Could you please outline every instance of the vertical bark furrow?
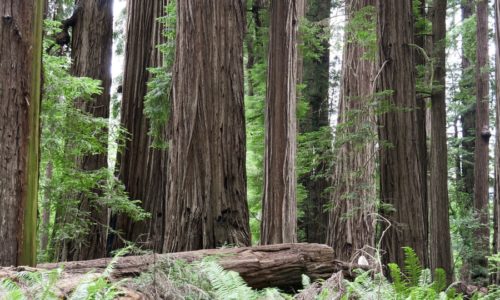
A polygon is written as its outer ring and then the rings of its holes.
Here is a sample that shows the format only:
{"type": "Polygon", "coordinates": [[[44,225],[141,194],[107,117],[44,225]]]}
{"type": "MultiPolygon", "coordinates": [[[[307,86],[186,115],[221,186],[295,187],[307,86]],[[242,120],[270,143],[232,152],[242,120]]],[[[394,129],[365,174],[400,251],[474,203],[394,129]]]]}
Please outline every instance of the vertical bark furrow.
{"type": "Polygon", "coordinates": [[[0,251],[0,265],[34,265],[36,257],[36,220],[38,177],[39,145],[39,125],[41,62],[41,41],[43,5],[43,1],[33,0],[12,1],[7,0],[0,2],[0,38],[2,42],[0,46],[0,238],[2,242],[2,251],[0,251]]]}
{"type": "Polygon", "coordinates": [[[448,156],[447,145],[446,102],[446,16],[447,0],[434,0],[432,10],[432,23],[433,41],[432,50],[435,63],[434,71],[434,77],[438,86],[432,92],[431,99],[432,103],[431,114],[431,138],[430,161],[429,208],[430,220],[429,227],[430,265],[432,271],[439,267],[446,271],[448,283],[451,283],[453,274],[449,217],[448,178],[448,171],[447,158],[448,156]]]}
{"type": "MultiPolygon", "coordinates": [[[[78,103],[79,108],[95,117],[109,118],[110,94],[110,89],[112,78],[111,73],[113,21],[113,0],[77,0],[76,5],[82,7],[77,11],[76,22],[73,28],[71,52],[73,63],[71,70],[72,75],[80,77],[88,77],[101,80],[102,93],[91,101],[78,103]]],[[[108,217],[108,209],[97,203],[93,203],[83,195],[81,199],[80,210],[90,212],[90,218],[93,223],[90,232],[84,240],[73,244],[70,249],[71,253],[69,259],[82,260],[106,257],[106,248],[108,217]]],[[[89,155],[79,158],[78,167],[85,171],[95,171],[107,167],[107,153],[95,155],[89,155]]]]}
{"type": "MultiPolygon", "coordinates": [[[[141,207],[147,212],[151,213],[151,218],[140,222],[134,222],[126,216],[117,216],[116,227],[126,240],[132,241],[145,248],[161,252],[163,245],[164,225],[163,213],[166,194],[166,175],[167,149],[152,149],[152,138],[149,134],[150,126],[144,114],[144,98],[147,92],[147,82],[150,76],[147,69],[151,67],[160,67],[162,62],[161,55],[156,46],[163,42],[162,34],[163,26],[156,20],[163,15],[168,0],[143,1],[139,0],[129,0],[127,4],[128,15],[122,102],[121,111],[121,124],[130,134],[122,153],[118,155],[119,171],[119,178],[124,184],[131,199],[137,199],[142,201],[141,207]]],[[[114,249],[123,246],[120,239],[116,239],[114,249]]]]}
{"type": "MultiPolygon", "coordinates": [[[[363,254],[359,250],[367,246],[370,251],[374,247],[375,227],[375,221],[374,217],[376,196],[375,179],[375,141],[369,137],[375,133],[375,120],[371,105],[373,98],[373,81],[375,74],[375,63],[364,56],[366,49],[350,36],[348,31],[346,38],[346,44],[343,57],[343,71],[339,111],[337,135],[346,136],[352,136],[356,134],[364,134],[364,138],[351,139],[345,142],[338,150],[334,174],[333,192],[327,239],[327,243],[334,248],[335,256],[341,260],[351,261],[356,254],[363,254]]],[[[349,22],[359,10],[375,4],[375,0],[351,0],[346,2],[346,14],[349,22]]]]}
{"type": "Polygon", "coordinates": [[[476,67],[476,122],[475,145],[474,159],[475,163],[474,174],[474,209],[479,222],[480,228],[475,231],[475,239],[474,244],[477,251],[475,254],[472,279],[484,282],[488,277],[488,261],[486,257],[489,253],[489,214],[488,210],[489,198],[489,139],[491,134],[489,128],[489,66],[488,45],[489,41],[488,32],[488,0],[479,0],[476,2],[477,14],[477,43],[476,54],[477,58],[476,67]]]}
{"type": "Polygon", "coordinates": [[[177,27],[176,54],[173,79],[173,95],[171,121],[172,127],[169,148],[167,203],[165,211],[166,231],[164,250],[170,252],[220,247],[226,244],[239,245],[250,245],[249,217],[246,199],[245,142],[243,103],[243,42],[245,30],[245,2],[241,0],[201,1],[188,0],[177,2],[177,27]]]}
{"type": "Polygon", "coordinates": [[[270,36],[268,60],[268,71],[266,105],[264,176],[264,188],[261,233],[261,244],[268,244],[297,242],[296,223],[296,140],[297,129],[296,108],[296,90],[298,65],[298,24],[301,17],[300,12],[303,4],[302,0],[287,0],[285,1],[272,1],[270,9],[270,36]]]}
{"type": "Polygon", "coordinates": [[[383,237],[382,248],[386,251],[385,262],[394,262],[402,266],[404,263],[403,246],[413,247],[424,266],[428,266],[427,241],[427,230],[424,207],[425,196],[422,187],[422,169],[420,161],[421,155],[417,145],[418,135],[416,108],[414,53],[414,29],[411,0],[377,0],[378,23],[379,59],[379,73],[377,84],[381,104],[381,108],[388,111],[379,115],[380,163],[380,195],[382,203],[392,207],[382,211],[383,215],[391,222],[391,226],[383,237]]]}

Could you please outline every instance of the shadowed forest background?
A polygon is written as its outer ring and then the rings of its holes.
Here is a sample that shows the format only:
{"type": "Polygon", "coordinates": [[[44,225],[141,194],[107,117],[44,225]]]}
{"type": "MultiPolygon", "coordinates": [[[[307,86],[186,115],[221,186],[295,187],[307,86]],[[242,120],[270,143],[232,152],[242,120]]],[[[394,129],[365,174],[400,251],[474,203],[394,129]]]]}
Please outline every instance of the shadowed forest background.
{"type": "Polygon", "coordinates": [[[500,49],[499,0],[3,0],[0,4],[0,233],[0,299],[116,299],[292,299],[498,299],[500,295],[500,133],[500,49]]]}

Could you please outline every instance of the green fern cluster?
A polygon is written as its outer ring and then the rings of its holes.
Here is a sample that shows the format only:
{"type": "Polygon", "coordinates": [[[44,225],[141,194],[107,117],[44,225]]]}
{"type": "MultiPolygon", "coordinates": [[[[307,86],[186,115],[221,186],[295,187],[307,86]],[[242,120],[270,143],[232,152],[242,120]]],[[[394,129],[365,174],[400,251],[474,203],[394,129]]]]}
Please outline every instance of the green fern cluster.
{"type": "Polygon", "coordinates": [[[281,293],[278,289],[272,288],[261,290],[251,289],[237,272],[225,270],[217,262],[216,258],[210,257],[197,262],[189,263],[182,260],[166,261],[160,263],[153,269],[149,272],[143,274],[132,283],[131,288],[137,290],[151,298],[160,297],[169,299],[206,300],[212,299],[229,300],[251,300],[264,299],[275,300],[292,299],[291,296],[281,293]]]}
{"type": "Polygon", "coordinates": [[[55,300],[62,299],[62,296],[69,300],[110,300],[115,299],[121,294],[120,287],[123,285],[124,281],[112,282],[108,280],[117,262],[118,258],[129,252],[129,248],[124,248],[119,251],[108,265],[102,274],[97,275],[90,273],[85,275],[69,296],[63,295],[58,285],[63,279],[63,268],[36,272],[23,271],[18,273],[15,278],[9,279],[4,279],[0,281],[0,300],[55,300]]]}
{"type": "Polygon", "coordinates": [[[431,271],[428,269],[423,269],[417,255],[412,248],[404,247],[405,257],[405,262],[403,270],[396,264],[392,263],[388,265],[390,276],[393,282],[391,282],[381,274],[374,275],[370,272],[360,272],[353,283],[346,281],[347,291],[343,299],[399,299],[417,300],[422,299],[437,299],[441,300],[448,299],[463,299],[462,295],[457,294],[453,288],[447,287],[445,270],[440,269],[436,269],[434,275],[434,280],[432,280],[431,271]]]}
{"type": "MultiPolygon", "coordinates": [[[[61,292],[57,285],[62,279],[61,277],[63,269],[59,268],[57,269],[40,272],[21,272],[13,279],[5,279],[0,282],[0,299],[11,300],[54,300],[61,299],[61,292]]],[[[110,283],[104,274],[97,277],[89,275],[85,276],[70,295],[64,299],[75,300],[89,300],[93,299],[108,300],[115,299],[120,293],[118,287],[119,283],[110,283]]]]}

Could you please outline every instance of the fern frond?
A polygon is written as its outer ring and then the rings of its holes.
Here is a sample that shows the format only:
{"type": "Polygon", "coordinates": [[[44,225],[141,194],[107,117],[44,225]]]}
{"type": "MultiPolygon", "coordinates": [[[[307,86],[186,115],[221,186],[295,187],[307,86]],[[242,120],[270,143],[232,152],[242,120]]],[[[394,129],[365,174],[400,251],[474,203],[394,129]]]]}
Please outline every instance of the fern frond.
{"type": "Polygon", "coordinates": [[[213,261],[202,261],[201,264],[203,272],[204,272],[215,290],[217,299],[256,299],[257,293],[250,288],[237,272],[224,270],[220,265],[213,261]]]}
{"type": "Polygon", "coordinates": [[[434,272],[434,281],[432,285],[432,288],[438,293],[443,291],[447,288],[446,277],[446,272],[443,270],[445,269],[437,268],[434,272]]]}
{"type": "Polygon", "coordinates": [[[393,282],[393,286],[395,290],[396,293],[400,295],[406,295],[407,293],[407,288],[406,284],[401,278],[401,271],[398,265],[394,263],[389,263],[388,265],[390,273],[390,276],[393,282]]]}
{"type": "Polygon", "coordinates": [[[5,279],[0,281],[0,299],[24,300],[26,299],[22,291],[18,285],[16,283],[9,279],[5,279]]]}
{"type": "Polygon", "coordinates": [[[422,269],[420,261],[417,255],[413,249],[409,247],[403,247],[405,255],[405,261],[404,272],[407,277],[408,282],[410,287],[414,287],[419,286],[419,282],[421,278],[422,273],[422,269]]]}

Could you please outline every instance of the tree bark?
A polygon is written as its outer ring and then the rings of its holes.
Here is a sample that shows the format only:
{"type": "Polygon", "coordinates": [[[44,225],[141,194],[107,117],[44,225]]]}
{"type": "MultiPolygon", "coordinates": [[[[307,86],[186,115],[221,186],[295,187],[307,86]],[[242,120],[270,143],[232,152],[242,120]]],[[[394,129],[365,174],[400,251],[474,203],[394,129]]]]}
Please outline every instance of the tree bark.
{"type": "MultiPolygon", "coordinates": [[[[110,90],[112,78],[111,74],[113,19],[113,0],[77,0],[75,5],[79,8],[76,15],[76,22],[73,28],[71,53],[73,62],[71,74],[75,76],[86,77],[101,80],[102,84],[102,94],[91,101],[78,104],[79,108],[95,117],[109,118],[110,90]]],[[[71,260],[81,260],[104,257],[106,256],[106,248],[108,217],[107,208],[97,203],[91,203],[82,195],[80,209],[90,213],[90,219],[93,223],[89,234],[81,241],[71,244],[71,260]]],[[[107,167],[107,153],[87,156],[79,158],[78,167],[85,171],[96,171],[107,167]]]]}
{"type": "Polygon", "coordinates": [[[431,110],[431,136],[430,159],[429,212],[430,216],[429,228],[430,264],[431,270],[438,268],[444,269],[447,275],[448,284],[452,283],[453,269],[451,253],[451,243],[449,217],[448,174],[447,154],[446,94],[446,16],[447,0],[434,0],[431,16],[432,20],[432,33],[433,41],[432,50],[434,61],[434,76],[437,87],[433,87],[431,98],[432,107],[431,110]]]}
{"type": "MultiPolygon", "coordinates": [[[[118,258],[110,276],[116,280],[126,277],[135,277],[148,270],[155,265],[165,261],[182,260],[189,262],[197,261],[209,256],[218,256],[217,262],[226,269],[238,272],[249,285],[254,288],[277,287],[300,287],[303,273],[313,280],[329,278],[334,272],[341,271],[350,279],[349,267],[356,267],[344,262],[335,260],[332,249],[326,245],[316,244],[280,244],[263,246],[238,248],[227,248],[165,254],[157,254],[142,256],[130,256],[118,258]]],[[[64,263],[64,272],[71,274],[82,274],[90,272],[102,273],[107,267],[113,258],[64,263]]],[[[40,264],[37,268],[46,269],[52,269],[61,266],[61,264],[40,264]]]]}
{"type": "MultiPolygon", "coordinates": [[[[417,104],[416,112],[417,116],[417,124],[418,139],[417,143],[419,152],[422,177],[422,194],[425,198],[422,202],[424,206],[424,220],[429,220],[429,195],[430,177],[428,173],[430,161],[429,159],[428,138],[430,138],[431,132],[430,133],[431,121],[430,110],[427,105],[430,100],[429,94],[422,94],[417,90],[416,102],[417,104]]],[[[415,51],[415,67],[417,76],[416,81],[429,82],[429,72],[424,72],[424,74],[418,74],[417,70],[419,66],[428,71],[429,62],[424,51],[415,51]]],[[[415,44],[423,49],[428,53],[430,52],[430,37],[425,34],[422,30],[423,29],[416,26],[420,19],[414,16],[414,25],[417,27],[414,32],[415,40],[415,44]]],[[[418,11],[419,17],[422,19],[428,19],[426,8],[427,2],[426,0],[420,0],[418,11]]]]}
{"type": "MultiPolygon", "coordinates": [[[[460,120],[462,127],[462,138],[461,142],[462,152],[459,165],[461,170],[458,177],[458,190],[464,194],[460,202],[461,212],[460,217],[469,217],[473,212],[474,176],[474,160],[476,113],[476,104],[475,97],[476,93],[474,86],[475,71],[472,62],[474,58],[469,56],[466,50],[466,46],[462,44],[462,68],[461,91],[461,95],[469,95],[470,99],[467,97],[462,97],[462,103],[466,109],[460,116],[460,120]]],[[[470,277],[471,256],[474,248],[473,244],[473,237],[468,230],[461,230],[460,234],[464,244],[464,253],[463,262],[460,274],[462,280],[469,281],[470,277]]],[[[462,22],[473,16],[475,4],[473,0],[466,0],[461,2],[462,22]]],[[[464,32],[462,39],[464,42],[468,38],[464,32]]]]}
{"type": "Polygon", "coordinates": [[[28,265],[36,265],[36,229],[38,186],[40,114],[41,84],[42,26],[43,10],[43,1],[37,0],[6,0],[0,2],[0,38],[2,42],[0,46],[0,203],[0,238],[2,242],[2,251],[0,251],[0,266],[21,264],[28,265]]]}
{"type": "Polygon", "coordinates": [[[226,244],[240,245],[250,245],[250,237],[248,207],[246,199],[245,142],[245,128],[243,98],[244,91],[243,66],[243,44],[245,29],[245,1],[239,0],[208,1],[189,0],[177,2],[177,26],[176,55],[173,78],[173,95],[171,120],[172,124],[169,149],[167,202],[165,212],[165,229],[166,235],[164,249],[168,252],[220,247],[226,244]]]}
{"type": "Polygon", "coordinates": [[[269,67],[268,71],[266,105],[265,130],[264,186],[261,232],[261,245],[292,242],[297,241],[296,185],[296,140],[297,130],[296,107],[296,92],[298,64],[298,27],[303,0],[287,0],[285,1],[272,1],[270,11],[270,36],[268,60],[269,67]]]}
{"type": "MultiPolygon", "coordinates": [[[[164,241],[164,211],[166,196],[167,149],[152,148],[152,137],[148,134],[150,130],[150,125],[144,114],[144,98],[147,92],[147,82],[150,77],[147,68],[158,67],[162,64],[162,55],[156,47],[158,44],[162,43],[162,32],[163,28],[157,19],[164,15],[167,0],[144,1],[140,0],[129,0],[127,4],[128,8],[127,35],[126,41],[122,104],[121,109],[121,123],[130,135],[122,152],[118,154],[119,173],[118,177],[124,184],[131,199],[139,199],[143,209],[151,214],[151,218],[140,222],[133,222],[129,217],[122,215],[117,216],[116,229],[123,234],[124,239],[135,243],[143,248],[161,252],[164,241]]],[[[115,243],[114,248],[124,247],[119,238],[115,243]]]]}
{"type": "Polygon", "coordinates": [[[421,155],[417,148],[418,132],[415,108],[416,104],[414,64],[414,37],[412,7],[412,0],[378,0],[376,5],[378,16],[377,28],[379,45],[379,66],[377,82],[377,91],[384,94],[379,96],[382,109],[387,109],[379,116],[380,162],[380,197],[383,204],[390,205],[389,209],[382,209],[382,214],[391,224],[384,223],[382,247],[386,254],[384,258],[384,262],[394,262],[401,266],[405,263],[402,247],[407,246],[413,248],[424,266],[428,266],[427,241],[427,222],[424,209],[426,205],[422,187],[422,169],[420,161],[421,155]]]}
{"type": "MultiPolygon", "coordinates": [[[[475,137],[476,115],[476,104],[474,100],[474,103],[464,103],[467,108],[461,117],[462,129],[462,138],[463,136],[462,147],[464,153],[462,157],[462,172],[461,176],[463,181],[463,192],[470,196],[467,204],[468,208],[472,208],[474,188],[474,154],[475,143],[474,141],[475,137]]],[[[474,74],[475,72],[473,68],[471,68],[471,58],[467,56],[465,50],[462,50],[462,77],[467,77],[470,73],[474,74]]],[[[462,5],[462,22],[473,16],[474,10],[474,5],[473,0],[466,0],[462,5]]],[[[465,93],[471,92],[475,95],[473,84],[466,82],[463,88],[465,93]]],[[[466,48],[463,44],[462,48],[466,48]]],[[[462,79],[467,81],[467,78],[462,79]]]]}
{"type": "MultiPolygon", "coordinates": [[[[307,88],[303,90],[303,96],[309,104],[310,108],[307,116],[301,124],[300,129],[302,133],[317,131],[326,126],[329,126],[329,86],[330,52],[329,41],[325,41],[321,44],[325,49],[319,54],[319,58],[315,59],[304,57],[303,64],[303,72],[302,81],[307,88]]],[[[328,224],[328,214],[323,207],[329,202],[327,193],[324,191],[331,185],[325,176],[316,176],[319,174],[326,174],[328,167],[327,161],[319,163],[318,167],[299,179],[307,191],[308,195],[303,204],[304,216],[298,226],[305,232],[305,241],[313,243],[324,243],[326,240],[326,235],[328,224]]],[[[326,23],[329,19],[332,4],[330,0],[308,0],[307,6],[306,18],[311,22],[316,23],[326,31],[328,30],[326,23]]],[[[319,151],[313,144],[314,151],[319,151]]]]}
{"type": "Polygon", "coordinates": [[[36,223],[38,178],[39,142],[39,124],[41,69],[41,42],[43,3],[39,1],[8,1],[0,5],[0,9],[3,13],[0,25],[0,36],[3,42],[0,48],[0,66],[4,66],[0,70],[0,110],[2,114],[0,125],[0,134],[2,142],[0,146],[0,219],[2,224],[0,231],[4,249],[0,255],[0,265],[35,264],[36,254],[36,223]]]}
{"type": "MultiPolygon", "coordinates": [[[[495,31],[496,53],[495,59],[496,63],[495,74],[497,84],[496,85],[496,117],[495,126],[496,130],[495,141],[495,157],[494,168],[495,172],[494,197],[494,204],[493,208],[494,216],[493,253],[500,253],[500,184],[500,134],[497,133],[500,131],[500,84],[497,83],[500,82],[500,45],[499,47],[500,39],[500,1],[496,0],[494,5],[495,15],[494,13],[495,21],[495,31]]],[[[500,284],[500,273],[498,270],[492,277],[493,283],[500,284]]]]}
{"type": "MultiPolygon", "coordinates": [[[[496,53],[496,69],[495,73],[496,79],[496,121],[495,126],[496,130],[495,141],[495,163],[494,165],[495,169],[494,202],[494,224],[493,247],[493,253],[500,253],[500,232],[499,228],[500,224],[500,133],[500,81],[500,0],[495,0],[495,31],[496,53]]],[[[500,282],[500,272],[497,272],[494,276],[494,282],[499,285],[500,282]]]]}
{"type": "MultiPolygon", "coordinates": [[[[372,107],[374,89],[373,82],[375,75],[375,62],[365,56],[367,49],[347,33],[343,57],[341,96],[339,102],[337,134],[337,140],[346,140],[338,150],[333,179],[332,209],[330,214],[327,238],[327,243],[333,247],[335,256],[342,260],[349,261],[364,253],[358,251],[366,247],[371,251],[375,245],[375,207],[376,201],[375,170],[375,142],[376,120],[372,107]],[[362,137],[352,139],[356,135],[362,135],[362,137]]],[[[346,2],[347,25],[353,19],[360,10],[369,6],[374,6],[375,0],[351,0],[346,2]]]]}
{"type": "Polygon", "coordinates": [[[488,278],[488,262],[486,257],[489,253],[489,215],[488,208],[489,196],[488,192],[489,186],[489,139],[491,135],[489,128],[489,72],[488,68],[489,64],[488,47],[488,0],[478,0],[476,5],[477,9],[477,44],[476,53],[477,57],[476,70],[476,130],[475,149],[474,156],[475,160],[474,179],[474,209],[479,222],[480,228],[475,231],[475,239],[474,244],[477,251],[473,260],[474,264],[472,268],[473,276],[472,280],[480,281],[488,278]]]}

